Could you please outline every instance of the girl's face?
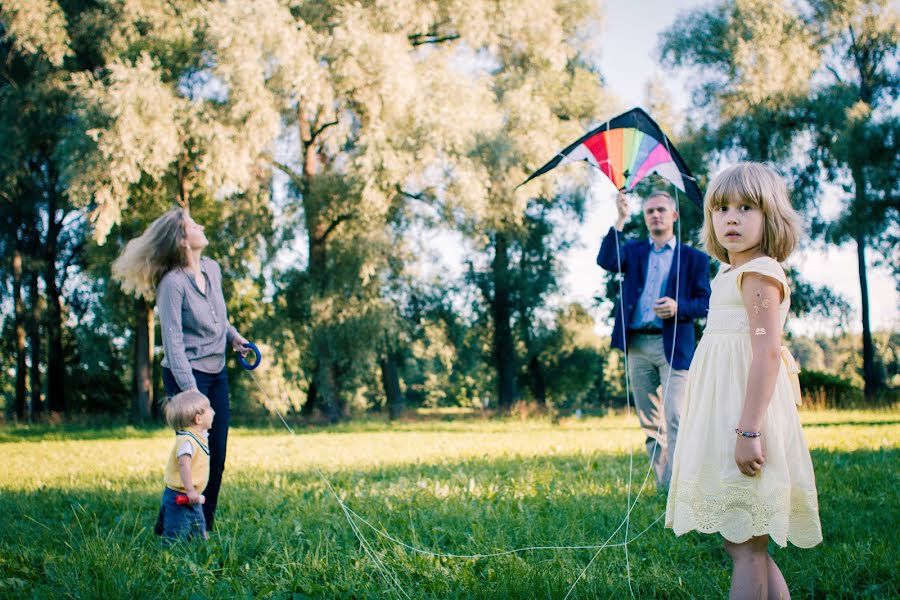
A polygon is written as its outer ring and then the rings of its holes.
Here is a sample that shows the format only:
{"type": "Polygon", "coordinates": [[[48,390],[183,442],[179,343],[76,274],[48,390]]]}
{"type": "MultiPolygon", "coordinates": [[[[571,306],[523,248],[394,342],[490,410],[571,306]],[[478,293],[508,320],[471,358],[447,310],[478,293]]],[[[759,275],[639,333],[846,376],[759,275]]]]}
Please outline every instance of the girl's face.
{"type": "Polygon", "coordinates": [[[196,223],[190,216],[186,216],[184,227],[185,227],[185,245],[191,250],[200,250],[206,247],[209,243],[204,232],[204,227],[196,223]]]}
{"type": "Polygon", "coordinates": [[[741,198],[732,196],[725,204],[714,209],[712,213],[713,228],[717,241],[727,250],[730,264],[741,263],[755,257],[761,245],[765,217],[760,207],[756,206],[741,198]]]}

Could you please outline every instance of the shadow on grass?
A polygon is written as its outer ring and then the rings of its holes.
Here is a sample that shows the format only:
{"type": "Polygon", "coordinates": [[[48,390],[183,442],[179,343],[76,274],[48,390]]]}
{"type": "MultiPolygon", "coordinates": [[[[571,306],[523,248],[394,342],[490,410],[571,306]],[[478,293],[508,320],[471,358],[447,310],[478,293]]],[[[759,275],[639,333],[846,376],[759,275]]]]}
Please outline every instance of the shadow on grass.
{"type": "Polygon", "coordinates": [[[131,438],[152,438],[170,430],[163,424],[150,423],[143,425],[133,425],[122,422],[103,424],[74,424],[70,423],[56,424],[13,425],[0,427],[0,443],[13,443],[25,441],[66,441],[99,440],[131,438]]]}
{"type": "MultiPolygon", "coordinates": [[[[361,544],[340,507],[318,475],[309,469],[226,473],[216,532],[209,543],[163,547],[151,531],[161,492],[126,478],[112,484],[113,489],[94,489],[86,482],[67,488],[25,493],[5,489],[0,502],[5,524],[0,535],[0,595],[85,598],[182,597],[357,598],[562,598],[594,555],[594,550],[531,551],[488,559],[454,559],[423,555],[395,546],[354,520],[366,541],[361,544]]],[[[431,465],[410,465],[329,471],[325,474],[347,505],[377,528],[414,546],[444,553],[475,554],[532,546],[600,545],[623,521],[628,497],[628,454],[460,460],[431,465]]],[[[774,554],[796,597],[897,597],[893,537],[883,533],[896,530],[900,491],[896,466],[899,450],[839,452],[814,451],[825,543],[812,550],[775,549],[774,554]]],[[[576,587],[571,598],[628,597],[630,585],[636,597],[721,597],[727,593],[729,566],[718,537],[692,533],[677,539],[658,522],[627,548],[604,549],[576,587]]],[[[649,482],[631,515],[630,539],[664,511],[665,501],[649,482]]],[[[635,497],[645,474],[646,458],[635,455],[631,499],[635,497]]],[[[625,539],[623,530],[610,543],[625,539]]]]}
{"type": "MultiPolygon", "coordinates": [[[[369,419],[328,425],[310,423],[300,420],[287,419],[295,434],[329,433],[342,434],[398,432],[455,433],[483,433],[504,432],[524,424],[533,431],[550,430],[566,430],[568,426],[560,426],[548,418],[522,420],[509,417],[480,419],[402,419],[395,421],[369,419]]],[[[171,430],[163,423],[153,423],[142,425],[120,423],[94,426],[77,424],[50,425],[46,424],[0,426],[0,444],[27,441],[61,441],[110,440],[128,438],[150,438],[168,434],[171,430]]],[[[247,422],[232,418],[231,430],[258,435],[283,435],[288,433],[283,424],[275,417],[265,421],[257,420],[247,422]]],[[[616,431],[624,428],[620,423],[606,424],[599,420],[595,423],[590,423],[590,429],[597,431],[616,431]]],[[[632,424],[637,430],[637,420],[632,424]]]]}
{"type": "Polygon", "coordinates": [[[874,420],[870,421],[843,421],[821,422],[803,423],[803,429],[810,428],[833,427],[842,426],[864,427],[881,426],[890,426],[900,424],[900,420],[887,420],[881,421],[874,420]]]}
{"type": "MultiPolygon", "coordinates": [[[[637,427],[635,419],[610,422],[602,419],[588,420],[561,425],[543,417],[522,420],[511,416],[497,417],[482,417],[479,412],[468,416],[438,414],[418,416],[392,421],[375,417],[331,425],[313,423],[289,417],[288,422],[296,434],[329,433],[341,434],[348,433],[416,432],[439,433],[483,433],[506,432],[523,424],[534,431],[565,431],[582,426],[593,431],[618,431],[628,427],[637,427]]],[[[55,441],[108,440],[128,438],[150,438],[168,435],[170,430],[162,422],[133,425],[123,422],[111,421],[100,424],[71,423],[0,426],[0,444],[24,441],[55,441]]],[[[283,435],[288,432],[278,418],[245,420],[233,417],[231,426],[234,431],[256,435],[283,435]]],[[[895,426],[900,424],[900,419],[887,420],[870,420],[811,422],[804,423],[804,428],[895,426]]]]}

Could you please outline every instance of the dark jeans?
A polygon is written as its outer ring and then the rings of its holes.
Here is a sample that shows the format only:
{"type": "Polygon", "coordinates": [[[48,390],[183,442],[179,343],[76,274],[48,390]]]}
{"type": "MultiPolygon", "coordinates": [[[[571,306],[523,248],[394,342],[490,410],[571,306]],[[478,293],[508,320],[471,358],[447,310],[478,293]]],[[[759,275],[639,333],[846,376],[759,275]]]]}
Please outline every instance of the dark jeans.
{"type": "Polygon", "coordinates": [[[206,531],[205,526],[205,521],[200,505],[178,505],[175,498],[181,493],[166,487],[163,492],[161,504],[161,512],[163,516],[163,536],[168,539],[197,537],[202,540],[206,531]]]}
{"type": "MultiPolygon", "coordinates": [[[[210,451],[210,471],[208,484],[203,493],[206,502],[202,506],[207,530],[214,529],[214,517],[225,464],[228,432],[230,416],[227,370],[223,370],[216,374],[210,374],[195,370],[193,372],[199,391],[208,397],[215,414],[209,434],[208,442],[210,451]]],[[[169,369],[163,368],[163,382],[167,395],[173,396],[181,391],[169,369]]],[[[161,510],[155,531],[161,533],[163,527],[161,510]]]]}

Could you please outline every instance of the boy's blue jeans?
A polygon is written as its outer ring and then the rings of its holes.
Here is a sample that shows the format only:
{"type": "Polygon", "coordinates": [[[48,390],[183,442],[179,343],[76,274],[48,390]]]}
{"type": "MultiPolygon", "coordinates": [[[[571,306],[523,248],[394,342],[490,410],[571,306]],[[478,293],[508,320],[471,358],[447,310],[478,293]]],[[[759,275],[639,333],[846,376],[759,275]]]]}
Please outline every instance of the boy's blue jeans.
{"type": "Polygon", "coordinates": [[[161,510],[163,525],[163,538],[185,538],[198,537],[203,540],[206,529],[204,516],[200,504],[177,505],[176,498],[181,493],[166,487],[162,496],[161,510]]]}

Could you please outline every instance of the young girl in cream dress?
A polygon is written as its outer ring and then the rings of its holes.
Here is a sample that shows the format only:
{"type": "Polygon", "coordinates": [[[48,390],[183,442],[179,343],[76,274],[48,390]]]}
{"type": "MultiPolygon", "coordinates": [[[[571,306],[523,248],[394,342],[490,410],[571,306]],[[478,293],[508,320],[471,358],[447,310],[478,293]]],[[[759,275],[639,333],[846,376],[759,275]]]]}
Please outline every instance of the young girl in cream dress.
{"type": "Polygon", "coordinates": [[[707,324],[690,368],[666,514],[666,524],[677,536],[692,530],[721,534],[733,563],[730,598],[790,598],[783,575],[767,551],[769,537],[781,546],[811,547],[822,541],[814,473],[797,412],[800,396],[798,369],[791,354],[781,345],[782,331],[790,304],[790,291],[781,263],[794,250],[799,232],[799,218],[789,202],[785,181],[772,168],[760,163],[740,163],[719,173],[706,192],[702,237],[708,253],[726,264],[713,281],[707,324]]]}

